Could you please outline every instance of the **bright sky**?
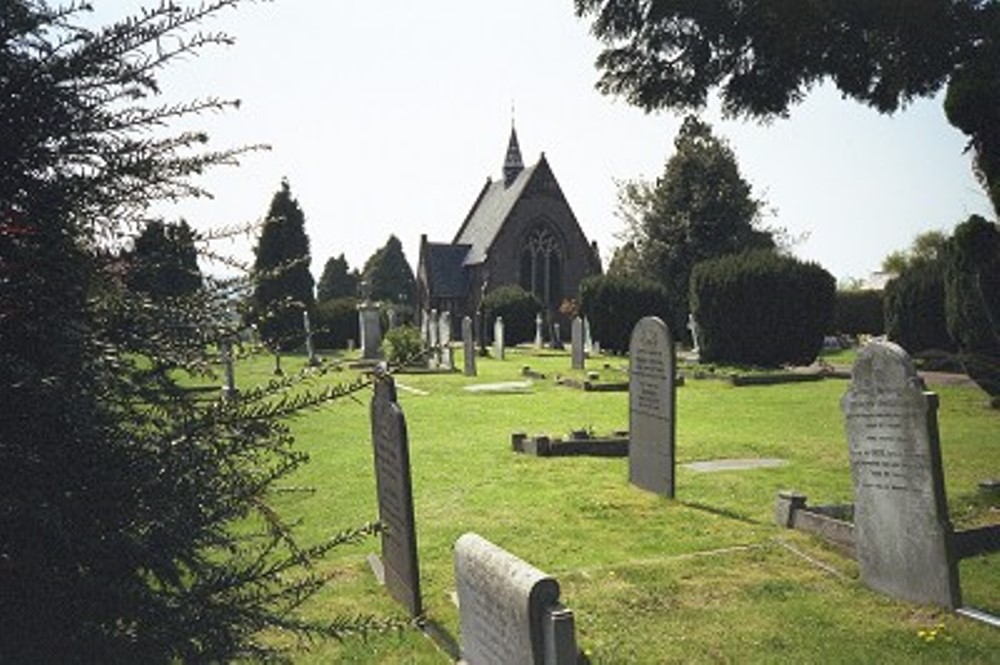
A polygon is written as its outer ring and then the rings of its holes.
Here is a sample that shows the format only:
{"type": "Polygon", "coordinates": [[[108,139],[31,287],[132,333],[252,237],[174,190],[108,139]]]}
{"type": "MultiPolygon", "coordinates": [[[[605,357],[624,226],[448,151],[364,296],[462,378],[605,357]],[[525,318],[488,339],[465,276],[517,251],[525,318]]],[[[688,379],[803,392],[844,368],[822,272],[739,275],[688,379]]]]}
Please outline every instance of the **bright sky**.
{"type": "MultiPolygon", "coordinates": [[[[260,219],[284,176],[304,211],[312,252],[312,272],[318,277],[328,257],[345,253],[351,267],[358,267],[394,233],[415,270],[420,234],[450,242],[486,179],[499,177],[514,108],[524,162],[531,164],[544,151],[587,237],[597,240],[606,263],[623,224],[615,217],[616,180],[658,177],[669,154],[682,117],[671,114],[648,115],[595,91],[597,43],[573,13],[573,0],[482,2],[451,0],[348,2],[344,0],[280,0],[225,12],[204,28],[229,32],[239,40],[232,48],[213,49],[166,72],[161,80],[170,100],[209,95],[242,99],[240,111],[201,118],[194,124],[209,131],[214,148],[264,142],[274,149],[245,158],[242,168],[217,170],[202,181],[216,195],[213,201],[188,201],[168,211],[202,228],[260,219]]],[[[704,116],[735,150],[744,176],[777,213],[768,223],[809,237],[794,248],[796,256],[819,263],[838,278],[867,276],[890,251],[907,248],[916,234],[931,229],[949,230],[973,212],[993,217],[985,195],[972,177],[963,135],[946,123],[939,99],[921,101],[891,119],[839,96],[834,89],[819,88],[790,117],[765,127],[742,121],[723,121],[712,108],[704,116]]],[[[116,8],[139,3],[101,4],[101,18],[118,16],[116,8]]],[[[231,249],[250,258],[250,244],[231,249]]]]}

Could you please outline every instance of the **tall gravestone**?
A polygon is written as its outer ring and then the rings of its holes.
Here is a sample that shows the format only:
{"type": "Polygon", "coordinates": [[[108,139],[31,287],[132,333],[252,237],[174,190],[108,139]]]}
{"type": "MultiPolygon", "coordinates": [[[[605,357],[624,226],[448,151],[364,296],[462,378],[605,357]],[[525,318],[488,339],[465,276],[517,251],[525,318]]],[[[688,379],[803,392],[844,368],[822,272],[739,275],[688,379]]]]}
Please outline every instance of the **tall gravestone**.
{"type": "Polygon", "coordinates": [[[381,336],[382,338],[379,304],[371,302],[371,285],[366,281],[362,281],[359,288],[362,298],[361,302],[357,306],[359,314],[359,324],[362,358],[366,360],[378,359],[381,355],[381,336]]]}
{"type": "Polygon", "coordinates": [[[430,313],[429,326],[429,347],[430,353],[428,363],[429,367],[436,368],[440,366],[440,337],[439,314],[436,309],[432,309],[430,313]]]}
{"type": "Polygon", "coordinates": [[[594,343],[592,338],[591,329],[589,318],[585,317],[583,319],[583,342],[584,352],[587,356],[595,353],[594,343]]]}
{"type": "Polygon", "coordinates": [[[402,604],[413,617],[422,613],[418,559],[407,431],[404,414],[398,403],[394,381],[390,375],[379,373],[376,378],[371,406],[371,420],[379,514],[379,520],[386,527],[381,534],[381,557],[371,561],[392,597],[402,604]]]}
{"type": "Polygon", "coordinates": [[[227,339],[221,342],[220,347],[224,373],[224,383],[222,389],[223,398],[229,400],[236,398],[238,395],[238,390],[236,386],[234,365],[232,347],[232,342],[227,339]]]}
{"type": "Polygon", "coordinates": [[[536,325],[534,344],[536,348],[542,348],[543,344],[543,326],[544,324],[542,314],[538,313],[535,320],[535,327],[536,325]]]}
{"type": "Polygon", "coordinates": [[[852,372],[852,384],[840,403],[845,417],[855,501],[854,521],[861,578],[871,588],[902,599],[954,608],[960,604],[960,587],[945,494],[937,419],[937,395],[925,391],[909,356],[901,347],[888,342],[872,342],[860,350],[852,372]]]}
{"type": "Polygon", "coordinates": [[[497,317],[494,323],[494,354],[496,359],[500,360],[504,360],[505,352],[504,325],[502,317],[497,317]]]}
{"type": "Polygon", "coordinates": [[[449,311],[443,311],[439,317],[439,332],[438,336],[440,348],[440,366],[444,369],[451,370],[454,368],[453,355],[451,345],[451,315],[449,311]]]}
{"type": "Polygon", "coordinates": [[[571,363],[572,369],[581,370],[585,369],[585,361],[583,321],[580,317],[576,317],[572,320],[571,327],[571,363]]]}
{"type": "Polygon", "coordinates": [[[463,342],[464,370],[464,376],[477,376],[475,342],[473,334],[473,327],[471,317],[465,316],[462,320],[462,336],[463,342]]]}
{"type": "Polygon", "coordinates": [[[303,326],[305,334],[307,354],[307,361],[310,366],[320,364],[316,356],[313,341],[313,332],[308,311],[303,311],[303,326]]]}
{"type": "Polygon", "coordinates": [[[676,363],[673,340],[666,324],[657,317],[645,317],[638,322],[633,330],[630,343],[629,387],[629,478],[631,483],[643,489],[672,498],[675,494],[675,418],[676,388],[675,383],[676,363]]]}
{"type": "Polygon", "coordinates": [[[556,580],[510,553],[474,533],[466,533],[455,543],[455,576],[459,607],[463,660],[471,665],[482,663],[501,665],[576,665],[578,657],[572,612],[559,603],[559,585],[556,580]]]}

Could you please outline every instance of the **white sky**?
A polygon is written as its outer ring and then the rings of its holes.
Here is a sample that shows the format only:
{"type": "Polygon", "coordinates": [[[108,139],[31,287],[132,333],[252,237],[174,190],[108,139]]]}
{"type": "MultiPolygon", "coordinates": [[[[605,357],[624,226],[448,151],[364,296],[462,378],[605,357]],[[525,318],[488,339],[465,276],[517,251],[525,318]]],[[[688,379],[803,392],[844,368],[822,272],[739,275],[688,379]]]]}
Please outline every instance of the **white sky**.
{"type": "MultiPolygon", "coordinates": [[[[170,101],[208,95],[242,99],[240,111],[197,119],[195,125],[210,132],[210,149],[264,142],[274,149],[245,158],[242,168],[216,170],[202,181],[216,195],[213,201],[188,201],[166,211],[202,228],[260,219],[284,176],[304,211],[312,252],[312,272],[318,277],[328,257],[344,253],[355,268],[395,233],[415,270],[420,234],[450,242],[488,175],[498,178],[510,129],[512,101],[524,160],[529,165],[544,151],[587,237],[597,240],[606,262],[623,224],[615,217],[616,180],[658,177],[669,154],[682,117],[671,114],[648,115],[595,91],[597,43],[573,13],[573,1],[389,0],[280,0],[224,12],[204,29],[229,31],[239,41],[231,48],[212,49],[165,72],[161,81],[170,101]]],[[[840,97],[826,86],[815,91],[785,119],[766,126],[722,119],[711,109],[705,116],[736,151],[743,175],[778,214],[767,222],[809,237],[793,250],[798,257],[818,262],[838,278],[867,276],[890,251],[907,247],[918,232],[933,229],[948,230],[974,212],[993,217],[987,199],[972,177],[963,135],[946,123],[939,99],[920,101],[891,119],[840,97]]],[[[140,6],[128,0],[98,0],[100,21],[140,6]]],[[[249,259],[250,243],[231,249],[249,259]]]]}

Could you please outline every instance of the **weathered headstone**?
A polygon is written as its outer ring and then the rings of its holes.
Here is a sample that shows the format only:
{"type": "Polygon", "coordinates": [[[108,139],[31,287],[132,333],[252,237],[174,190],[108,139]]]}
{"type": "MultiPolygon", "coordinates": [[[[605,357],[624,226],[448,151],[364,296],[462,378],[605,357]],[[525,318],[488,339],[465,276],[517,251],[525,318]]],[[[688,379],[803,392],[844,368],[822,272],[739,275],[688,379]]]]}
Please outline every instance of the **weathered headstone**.
{"type": "Polygon", "coordinates": [[[386,311],[388,328],[391,330],[397,327],[398,323],[398,315],[396,309],[393,307],[389,307],[386,311]]]}
{"type": "Polygon", "coordinates": [[[464,373],[465,376],[477,376],[475,341],[473,335],[472,319],[466,315],[462,320],[462,337],[463,341],[464,373]]]}
{"type": "Polygon", "coordinates": [[[535,347],[540,349],[543,345],[543,318],[541,313],[537,313],[535,321],[536,327],[534,343],[535,347]]]}
{"type": "Polygon", "coordinates": [[[313,339],[313,334],[308,311],[303,311],[303,325],[306,339],[307,359],[308,364],[312,366],[318,364],[318,361],[315,354],[313,339]]]}
{"type": "Polygon", "coordinates": [[[427,309],[421,311],[421,339],[425,346],[429,348],[430,346],[430,315],[427,309]]]}
{"type": "Polygon", "coordinates": [[[440,314],[438,323],[439,327],[438,337],[440,346],[440,365],[443,369],[452,370],[454,366],[451,344],[451,317],[450,312],[445,311],[440,314]]]}
{"type": "Polygon", "coordinates": [[[672,498],[675,494],[675,414],[676,392],[675,379],[676,363],[673,340],[666,324],[657,317],[645,317],[638,322],[633,330],[630,343],[629,388],[629,481],[641,488],[672,498]]]}
{"type": "Polygon", "coordinates": [[[358,288],[361,294],[361,301],[357,306],[359,314],[359,327],[362,355],[362,359],[369,360],[381,358],[381,341],[382,337],[379,304],[371,302],[371,285],[366,281],[362,281],[358,288]]]}
{"type": "Polygon", "coordinates": [[[440,331],[438,310],[432,309],[430,313],[429,326],[429,350],[428,365],[432,368],[436,368],[440,366],[440,331]]]}
{"type": "Polygon", "coordinates": [[[499,360],[504,360],[505,351],[504,328],[504,323],[502,317],[497,317],[494,323],[494,357],[499,360]]]}
{"type": "Polygon", "coordinates": [[[583,322],[580,317],[576,317],[572,320],[571,327],[571,363],[572,369],[581,370],[585,368],[585,357],[583,337],[583,322]]]}
{"type": "Polygon", "coordinates": [[[543,664],[548,665],[576,663],[578,658],[572,612],[559,603],[559,586],[557,581],[536,568],[474,533],[465,533],[455,543],[455,575],[460,617],[462,659],[471,665],[482,663],[505,665],[543,664]]]}
{"type": "Polygon", "coordinates": [[[700,349],[700,345],[699,334],[700,330],[696,320],[695,319],[693,313],[689,313],[687,327],[691,334],[692,338],[692,350],[694,353],[698,353],[700,349]]]}
{"type": "Polygon", "coordinates": [[[224,383],[222,389],[222,394],[224,399],[235,399],[238,395],[238,390],[236,386],[234,364],[232,354],[232,342],[228,340],[221,341],[221,353],[224,372],[224,383]]]}
{"type": "Polygon", "coordinates": [[[841,404],[845,417],[855,498],[854,518],[861,578],[870,588],[912,602],[931,603],[953,608],[960,604],[960,587],[945,494],[937,420],[937,395],[925,391],[909,356],[901,347],[888,342],[871,342],[860,350],[852,371],[852,383],[841,404]]]}
{"type": "Polygon", "coordinates": [[[385,527],[381,534],[381,557],[371,561],[384,582],[391,596],[403,605],[413,617],[422,614],[419,571],[406,421],[397,399],[395,386],[391,375],[378,373],[376,378],[371,409],[371,420],[379,514],[379,520],[385,527]]]}
{"type": "Polygon", "coordinates": [[[550,343],[550,348],[555,349],[560,349],[560,350],[564,348],[561,335],[560,323],[552,323],[552,337],[550,343]]]}
{"type": "Polygon", "coordinates": [[[591,328],[589,318],[585,317],[583,319],[583,339],[584,353],[588,356],[593,354],[595,352],[594,348],[594,344],[591,333],[591,328]]]}

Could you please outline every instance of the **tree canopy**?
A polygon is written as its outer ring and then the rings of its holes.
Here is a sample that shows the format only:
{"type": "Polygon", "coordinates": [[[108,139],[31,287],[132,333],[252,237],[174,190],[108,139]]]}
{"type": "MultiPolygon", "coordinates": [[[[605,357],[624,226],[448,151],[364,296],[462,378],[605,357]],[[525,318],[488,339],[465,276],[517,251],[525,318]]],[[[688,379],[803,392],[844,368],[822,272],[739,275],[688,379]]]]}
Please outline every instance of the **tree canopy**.
{"type": "Polygon", "coordinates": [[[941,231],[932,230],[916,235],[909,249],[893,251],[882,260],[882,271],[901,274],[916,264],[946,260],[950,239],[949,235],[941,231]]]}
{"type": "Polygon", "coordinates": [[[304,341],[303,312],[311,311],[315,302],[313,278],[309,269],[310,260],[309,241],[305,231],[305,217],[297,201],[292,197],[288,180],[283,180],[280,188],[273,196],[255,252],[254,267],[256,282],[252,298],[251,315],[265,344],[275,351],[293,349],[304,341]]]}
{"type": "Polygon", "coordinates": [[[625,183],[620,193],[620,214],[627,224],[625,249],[616,253],[615,266],[628,267],[661,283],[667,290],[672,311],[672,328],[681,331],[687,318],[689,281],[692,269],[700,261],[749,249],[773,249],[775,245],[771,233],[756,229],[763,203],[753,197],[751,186],[740,174],[736,156],[726,142],[713,134],[708,124],[690,115],[685,120],[675,140],[675,152],[667,161],[662,176],[654,183],[640,181],[625,183]]]}
{"type": "Polygon", "coordinates": [[[412,305],[415,301],[416,283],[413,271],[406,259],[400,240],[391,234],[386,244],[375,252],[366,262],[362,272],[363,279],[367,281],[371,289],[372,299],[412,305]]]}
{"type": "Polygon", "coordinates": [[[828,78],[844,95],[884,113],[894,112],[915,98],[931,96],[947,86],[945,107],[950,122],[965,133],[976,156],[976,168],[996,210],[1000,211],[1000,4],[994,0],[764,0],[756,3],[739,0],[661,0],[575,0],[577,15],[592,19],[592,33],[606,45],[596,61],[601,74],[597,87],[604,93],[622,95],[631,103],[648,111],[658,109],[696,110],[705,106],[709,93],[718,90],[725,114],[765,120],[787,114],[790,107],[802,100],[815,85],[828,78]]]}
{"type": "Polygon", "coordinates": [[[323,272],[317,285],[317,302],[323,302],[334,299],[357,296],[360,279],[360,275],[357,269],[351,270],[343,252],[337,257],[332,257],[326,262],[323,272]]]}
{"type": "Polygon", "coordinates": [[[155,219],[145,226],[135,241],[133,250],[126,255],[127,267],[127,283],[129,287],[155,298],[179,297],[197,292],[202,285],[202,276],[197,259],[197,250],[194,243],[194,233],[184,219],[177,223],[165,223],[155,219]]]}

